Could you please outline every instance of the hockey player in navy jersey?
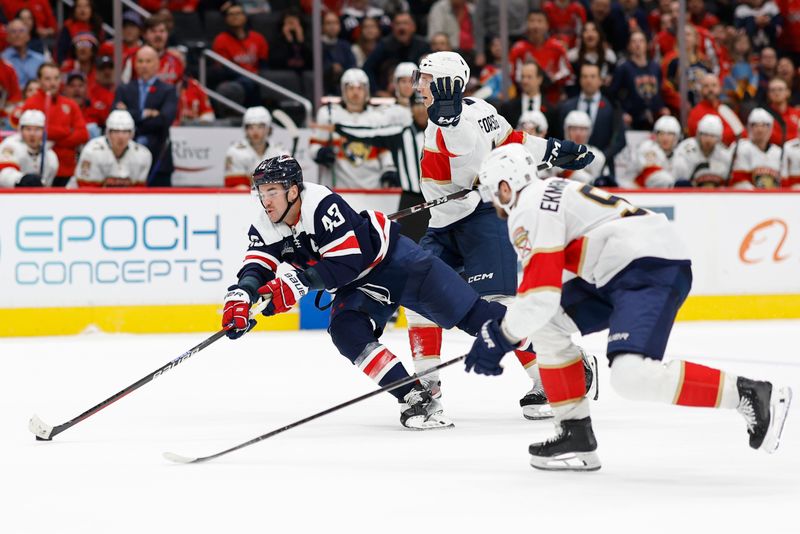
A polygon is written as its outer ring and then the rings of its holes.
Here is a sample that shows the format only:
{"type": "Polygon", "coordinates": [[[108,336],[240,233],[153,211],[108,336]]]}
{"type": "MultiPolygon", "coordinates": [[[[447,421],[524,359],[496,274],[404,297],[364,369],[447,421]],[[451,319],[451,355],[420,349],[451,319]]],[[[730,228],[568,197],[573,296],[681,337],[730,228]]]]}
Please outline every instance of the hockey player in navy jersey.
{"type": "Polygon", "coordinates": [[[675,359],[662,363],[665,347],[676,315],[692,284],[691,261],[675,230],[664,215],[637,208],[624,200],[588,185],[561,178],[537,179],[535,164],[530,154],[516,145],[496,149],[481,167],[480,182],[493,198],[498,210],[508,218],[509,236],[525,269],[519,292],[502,320],[487,320],[466,359],[467,369],[487,375],[501,374],[500,359],[525,339],[531,339],[538,351],[543,384],[554,411],[558,434],[549,440],[529,445],[531,466],[547,470],[595,470],[600,468],[584,385],[580,351],[571,340],[572,333],[587,334],[609,328],[607,355],[610,361],[610,385],[624,398],[696,407],[737,409],[745,418],[751,448],[772,452],[777,448],[791,399],[791,389],[774,387],[770,382],[757,381],[694,363],[675,359]]]}
{"type": "MultiPolygon", "coordinates": [[[[469,285],[444,263],[398,232],[398,225],[379,212],[369,210],[357,213],[337,194],[322,185],[303,182],[302,170],[296,160],[288,155],[262,161],[254,172],[253,181],[263,208],[258,219],[249,230],[250,244],[236,284],[230,287],[225,299],[222,323],[230,338],[238,338],[256,323],[248,318],[250,306],[262,295],[271,297],[265,315],[286,312],[311,290],[325,290],[336,293],[331,308],[329,333],[339,352],[382,386],[409,376],[402,363],[378,340],[386,323],[398,306],[402,305],[447,328],[457,327],[475,336],[481,324],[492,318],[501,319],[506,309],[499,303],[483,301],[469,285]]],[[[401,404],[401,423],[409,429],[449,428],[453,423],[442,414],[441,404],[432,398],[430,392],[417,382],[391,391],[401,404]]]]}

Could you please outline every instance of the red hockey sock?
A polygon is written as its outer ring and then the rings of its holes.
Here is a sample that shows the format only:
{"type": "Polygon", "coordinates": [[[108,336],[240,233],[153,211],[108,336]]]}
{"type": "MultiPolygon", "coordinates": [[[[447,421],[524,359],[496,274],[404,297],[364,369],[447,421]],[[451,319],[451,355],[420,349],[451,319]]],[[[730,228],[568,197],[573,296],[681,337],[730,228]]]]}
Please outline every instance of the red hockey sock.
{"type": "Polygon", "coordinates": [[[442,344],[442,328],[435,326],[410,326],[408,329],[409,340],[413,359],[418,360],[440,357],[442,344]]]}
{"type": "Polygon", "coordinates": [[[581,357],[569,363],[558,366],[546,366],[539,363],[539,369],[542,382],[546,394],[552,407],[579,401],[585,396],[586,390],[584,367],[581,357]]]}
{"type": "Polygon", "coordinates": [[[529,352],[521,350],[514,350],[515,354],[518,359],[524,368],[526,369],[536,364],[537,357],[535,352],[529,352]]]}
{"type": "Polygon", "coordinates": [[[722,396],[724,380],[724,374],[719,370],[690,362],[682,361],[682,367],[677,389],[673,403],[682,406],[707,407],[718,407],[722,396]]]}

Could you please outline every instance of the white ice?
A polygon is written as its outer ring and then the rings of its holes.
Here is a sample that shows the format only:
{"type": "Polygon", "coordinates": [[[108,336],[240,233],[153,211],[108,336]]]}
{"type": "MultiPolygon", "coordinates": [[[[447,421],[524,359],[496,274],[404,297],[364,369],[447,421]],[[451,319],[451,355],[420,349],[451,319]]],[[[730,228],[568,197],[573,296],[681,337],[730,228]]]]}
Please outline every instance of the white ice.
{"type": "MultiPolygon", "coordinates": [[[[625,402],[609,389],[607,371],[601,375],[600,400],[591,407],[603,466],[598,473],[546,473],[528,466],[527,444],[551,435],[552,423],[524,421],[516,401],[530,386],[517,361],[508,356],[502,377],[467,375],[460,364],[443,371],[444,405],[457,428],[428,432],[406,431],[399,426],[397,403],[387,393],[206,464],[174,466],[160,456],[164,450],[197,457],[219,451],[371,390],[374,384],[336,352],[324,332],[252,333],[235,342],[222,339],[171,371],[48,442],[36,442],[26,426],[33,412],[52,425],[63,423],[174,358],[207,335],[88,335],[71,337],[0,339],[0,534],[238,533],[267,532],[414,532],[646,533],[800,532],[800,398],[790,413],[780,450],[772,456],[749,449],[744,421],[737,413],[625,402]]],[[[790,385],[800,394],[800,321],[677,324],[667,356],[691,359],[737,373],[790,385]]],[[[410,366],[405,330],[388,332],[382,340],[410,366]]],[[[466,335],[447,333],[445,355],[463,354],[470,342],[466,335]]],[[[603,361],[605,334],[582,340],[603,361]]]]}

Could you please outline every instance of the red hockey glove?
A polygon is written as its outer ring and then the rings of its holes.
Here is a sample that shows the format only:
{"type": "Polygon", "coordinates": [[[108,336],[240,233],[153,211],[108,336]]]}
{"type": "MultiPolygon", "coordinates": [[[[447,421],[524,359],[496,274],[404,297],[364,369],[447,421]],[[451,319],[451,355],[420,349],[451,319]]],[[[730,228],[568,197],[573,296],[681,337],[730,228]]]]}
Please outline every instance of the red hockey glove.
{"type": "Polygon", "coordinates": [[[292,270],[288,270],[284,272],[277,274],[276,278],[272,280],[258,290],[260,295],[272,295],[272,300],[262,313],[267,316],[289,311],[297,302],[302,296],[306,295],[309,291],[308,283],[303,273],[292,270]]]}

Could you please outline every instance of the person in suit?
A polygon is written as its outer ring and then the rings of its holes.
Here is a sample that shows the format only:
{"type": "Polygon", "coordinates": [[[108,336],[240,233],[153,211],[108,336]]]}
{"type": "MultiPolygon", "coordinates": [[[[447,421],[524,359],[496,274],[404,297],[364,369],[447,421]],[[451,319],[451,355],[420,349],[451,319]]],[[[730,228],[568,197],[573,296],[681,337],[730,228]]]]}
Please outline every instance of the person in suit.
{"type": "Polygon", "coordinates": [[[536,61],[528,61],[521,66],[520,92],[518,97],[506,102],[500,106],[499,113],[512,125],[517,125],[521,116],[524,112],[541,111],[547,120],[548,124],[553,124],[558,121],[558,110],[544,99],[541,90],[544,79],[543,73],[536,61]]]}
{"type": "Polygon", "coordinates": [[[557,123],[558,129],[553,132],[553,137],[563,138],[563,128],[564,120],[569,112],[576,110],[583,111],[591,118],[591,132],[588,143],[602,151],[613,174],[613,159],[625,146],[625,128],[620,110],[615,107],[610,100],[601,94],[600,89],[603,83],[599,66],[595,64],[585,63],[580,66],[579,76],[580,94],[563,102],[560,107],[560,119],[557,123]]]}
{"type": "Polygon", "coordinates": [[[157,77],[159,66],[159,55],[151,46],[142,46],[135,55],[136,79],[117,87],[113,108],[128,110],[135,122],[136,141],[146,146],[151,153],[153,163],[147,181],[147,186],[170,186],[173,167],[169,129],[175,118],[177,111],[177,96],[175,87],[162,81],[157,77]]]}

